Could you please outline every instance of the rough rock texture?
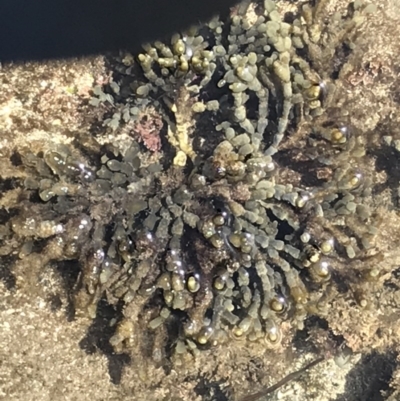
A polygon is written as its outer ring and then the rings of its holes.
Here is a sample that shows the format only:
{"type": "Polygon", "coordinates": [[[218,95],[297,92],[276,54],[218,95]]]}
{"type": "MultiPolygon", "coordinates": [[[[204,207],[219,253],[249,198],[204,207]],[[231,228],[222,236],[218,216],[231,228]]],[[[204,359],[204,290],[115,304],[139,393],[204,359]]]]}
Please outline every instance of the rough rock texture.
{"type": "MultiPolygon", "coordinates": [[[[400,49],[394,38],[399,32],[395,1],[387,0],[374,7],[357,6],[365,21],[346,25],[335,12],[345,13],[347,2],[321,2],[312,16],[304,10],[306,49],[295,54],[310,65],[317,82],[311,82],[307,66],[284,54],[286,44],[271,38],[272,53],[282,54],[268,64],[262,84],[282,106],[266,117],[276,124],[259,138],[263,96],[254,80],[249,88],[246,74],[253,64],[249,55],[241,70],[221,53],[217,63],[199,41],[197,59],[181,50],[179,38],[172,41],[172,56],[159,44],[154,46],[165,55],[155,68],[151,44],[136,63],[130,54],[97,59],[17,66],[7,65],[1,69],[1,221],[0,396],[12,400],[82,399],[107,400],[234,400],[268,387],[322,355],[325,359],[309,372],[279,388],[269,399],[312,400],[396,400],[400,395],[397,369],[399,288],[399,167],[400,137],[398,115],[399,87],[396,57],[400,49]],[[215,79],[214,72],[222,68],[218,83],[226,72],[234,70],[232,93],[243,90],[258,98],[258,115],[252,114],[253,102],[226,94],[224,106],[218,92],[188,96],[194,76],[186,75],[185,56],[201,90],[215,79]],[[182,273],[169,265],[189,261],[189,249],[173,238],[190,234],[201,270],[182,273]],[[333,81],[335,86],[334,106],[324,106],[309,90],[333,81]],[[257,168],[266,170],[252,185],[252,155],[271,156],[276,164],[272,176],[265,158],[257,168]],[[171,71],[161,72],[164,82],[151,75],[167,65],[170,57],[183,73],[175,84],[171,71]],[[291,80],[293,99],[286,85],[288,64],[291,74],[304,73],[303,79],[291,80]],[[267,220],[261,204],[272,221],[286,221],[292,235],[267,220]],[[223,302],[231,299],[236,306],[225,320],[223,302]],[[259,266],[268,262],[269,289],[259,266]],[[341,43],[341,27],[355,33],[341,43]],[[227,224],[227,213],[236,217],[242,226],[227,224]],[[320,262],[321,252],[328,254],[328,272],[320,262]],[[261,241],[243,244],[248,232],[261,241]],[[308,198],[317,199],[310,208],[302,209],[308,198]],[[327,232],[333,236],[335,251],[330,250],[327,232]],[[262,247],[260,229],[268,238],[268,245],[262,247]],[[303,233],[311,236],[311,252],[303,233]],[[317,181],[303,182],[308,173],[317,181]],[[170,248],[183,252],[176,259],[170,248]],[[193,167],[196,178],[185,176],[193,167]],[[281,305],[290,315],[279,315],[281,305]],[[332,55],[331,43],[340,43],[332,55]],[[329,34],[318,37],[323,26],[329,34]],[[340,195],[329,202],[325,196],[340,195]],[[221,272],[227,262],[234,266],[221,272]],[[352,128],[348,138],[343,128],[352,128]],[[271,144],[279,148],[275,157],[271,144]]],[[[292,23],[303,4],[277,3],[279,15],[267,1],[267,20],[292,23]]],[[[251,4],[245,15],[249,30],[257,21],[258,8],[251,4]]],[[[207,25],[217,39],[222,35],[217,19],[207,25]]],[[[244,12],[239,8],[231,11],[232,19],[244,12]]],[[[239,50],[248,55],[251,40],[239,50]]]]}

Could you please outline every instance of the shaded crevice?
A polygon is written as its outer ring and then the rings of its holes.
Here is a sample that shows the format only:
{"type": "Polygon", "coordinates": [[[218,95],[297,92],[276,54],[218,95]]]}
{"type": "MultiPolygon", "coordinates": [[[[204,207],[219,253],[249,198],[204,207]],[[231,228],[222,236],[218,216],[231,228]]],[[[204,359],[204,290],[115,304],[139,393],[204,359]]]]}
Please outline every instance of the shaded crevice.
{"type": "Polygon", "coordinates": [[[230,401],[230,400],[225,392],[221,387],[222,381],[213,381],[208,379],[202,376],[198,381],[198,383],[194,389],[194,391],[197,395],[201,396],[203,401],[230,401]]]}
{"type": "Polygon", "coordinates": [[[394,371],[396,367],[396,362],[397,354],[394,352],[389,352],[385,354],[381,354],[376,352],[363,356],[360,360],[347,375],[344,394],[337,397],[334,401],[385,401],[392,391],[389,386],[394,371]]]}
{"type": "Polygon", "coordinates": [[[66,260],[55,263],[55,268],[58,273],[61,277],[63,287],[67,297],[67,302],[66,311],[67,319],[70,321],[74,319],[75,313],[74,299],[75,287],[80,273],[82,268],[78,260],[66,260]]]}
{"type": "Polygon", "coordinates": [[[108,369],[110,377],[112,383],[116,385],[120,383],[122,376],[124,367],[130,364],[132,358],[126,353],[116,354],[110,342],[110,338],[114,335],[119,322],[123,319],[122,310],[122,301],[115,306],[111,305],[104,298],[99,301],[97,307],[96,316],[88,330],[86,335],[79,343],[81,349],[85,351],[88,354],[93,354],[98,351],[107,357],[108,361],[108,369]]]}
{"type": "Polygon", "coordinates": [[[318,347],[313,341],[313,337],[312,332],[316,329],[325,331],[330,344],[338,349],[344,342],[344,338],[340,335],[336,335],[330,330],[329,325],[327,320],[322,318],[318,316],[310,316],[304,320],[304,328],[301,330],[297,330],[293,339],[292,343],[296,349],[300,350],[303,352],[308,352],[316,354],[320,354],[320,350],[318,347]]]}
{"type": "Polygon", "coordinates": [[[16,286],[16,278],[12,271],[12,267],[15,261],[16,257],[10,256],[4,256],[0,257],[0,279],[8,290],[14,290],[16,286]]]}

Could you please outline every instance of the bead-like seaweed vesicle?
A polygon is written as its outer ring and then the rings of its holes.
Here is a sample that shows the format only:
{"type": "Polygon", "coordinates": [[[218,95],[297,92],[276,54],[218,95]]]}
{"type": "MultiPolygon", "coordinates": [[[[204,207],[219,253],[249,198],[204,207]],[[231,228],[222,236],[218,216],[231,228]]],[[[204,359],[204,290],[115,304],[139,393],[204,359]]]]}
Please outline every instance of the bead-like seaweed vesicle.
{"type": "Polygon", "coordinates": [[[18,149],[25,178],[19,185],[18,203],[1,205],[15,210],[2,226],[3,240],[12,243],[19,256],[15,263],[21,266],[35,265],[41,251],[43,267],[72,260],[80,269],[71,297],[76,313],[95,318],[98,303],[105,297],[110,304],[124,304],[124,315],[110,341],[116,352],[130,349],[137,326],[155,336],[155,347],[167,347],[176,363],[182,355],[233,341],[260,343],[266,348],[277,349],[291,330],[301,329],[309,314],[323,314],[329,301],[329,290],[343,280],[349,293],[363,308],[365,303],[358,288],[359,277],[369,277],[370,282],[380,274],[374,240],[380,228],[370,207],[372,174],[364,170],[365,145],[361,134],[344,118],[336,118],[335,99],[345,93],[336,82],[340,73],[340,60],[336,60],[334,72],[329,65],[337,47],[349,41],[364,17],[362,8],[353,8],[345,15],[335,15],[335,24],[330,25],[321,17],[323,5],[301,7],[290,22],[283,21],[273,0],[267,0],[233,8],[225,18],[219,17],[175,35],[168,41],[145,44],[140,54],[121,53],[109,59],[114,78],[105,85],[94,88],[90,105],[107,111],[99,133],[76,139],[76,146],[48,143],[42,153],[34,154],[28,148],[18,149]],[[40,251],[33,245],[41,243],[40,251]]]}

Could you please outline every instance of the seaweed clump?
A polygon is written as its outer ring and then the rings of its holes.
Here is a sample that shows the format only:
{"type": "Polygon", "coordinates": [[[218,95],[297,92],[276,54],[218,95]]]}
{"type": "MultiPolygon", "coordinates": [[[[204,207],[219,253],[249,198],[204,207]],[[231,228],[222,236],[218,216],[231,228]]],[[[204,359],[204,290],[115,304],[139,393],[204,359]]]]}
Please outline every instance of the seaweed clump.
{"type": "Polygon", "coordinates": [[[290,23],[283,21],[273,1],[240,4],[226,15],[173,36],[170,41],[143,45],[143,53],[134,56],[127,51],[109,59],[114,77],[106,85],[95,87],[90,104],[105,111],[104,129],[75,138],[72,145],[48,143],[36,155],[27,148],[18,149],[17,166],[20,181],[1,198],[1,208],[14,211],[1,223],[1,255],[18,254],[13,271],[30,269],[32,278],[43,269],[63,261],[73,261],[80,271],[70,291],[75,313],[95,319],[97,305],[105,297],[110,304],[124,303],[123,316],[109,342],[118,353],[140,346],[150,349],[151,360],[162,365],[165,354],[178,363],[188,354],[196,354],[203,349],[234,341],[275,349],[311,315],[327,316],[330,302],[338,294],[345,294],[361,308],[371,308],[367,293],[388,270],[376,242],[380,222],[374,208],[372,190],[376,177],[366,166],[366,149],[363,134],[350,125],[348,116],[334,106],[345,94],[339,79],[342,66],[346,61],[342,47],[351,48],[351,41],[364,17],[362,7],[350,7],[346,15],[336,14],[326,23],[322,12],[324,1],[315,7],[304,5],[290,23]]]}

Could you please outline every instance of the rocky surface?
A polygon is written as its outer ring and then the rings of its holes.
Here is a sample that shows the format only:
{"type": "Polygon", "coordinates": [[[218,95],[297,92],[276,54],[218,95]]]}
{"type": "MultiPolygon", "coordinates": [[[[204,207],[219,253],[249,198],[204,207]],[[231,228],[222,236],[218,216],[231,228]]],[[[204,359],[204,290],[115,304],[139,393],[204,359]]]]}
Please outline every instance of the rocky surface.
{"type": "Polygon", "coordinates": [[[398,156],[400,140],[398,129],[398,74],[395,63],[398,45],[393,39],[398,29],[394,1],[377,4],[322,1],[316,5],[269,1],[241,4],[222,17],[173,37],[170,42],[144,45],[142,54],[123,53],[87,60],[4,66],[1,71],[1,247],[1,396],[10,399],[64,399],[237,400],[265,389],[320,358],[320,363],[294,380],[288,380],[266,399],[316,400],[397,400],[398,293],[398,156]]]}

